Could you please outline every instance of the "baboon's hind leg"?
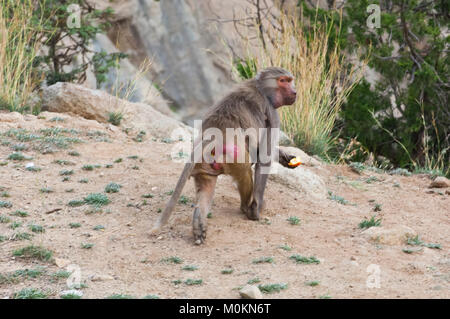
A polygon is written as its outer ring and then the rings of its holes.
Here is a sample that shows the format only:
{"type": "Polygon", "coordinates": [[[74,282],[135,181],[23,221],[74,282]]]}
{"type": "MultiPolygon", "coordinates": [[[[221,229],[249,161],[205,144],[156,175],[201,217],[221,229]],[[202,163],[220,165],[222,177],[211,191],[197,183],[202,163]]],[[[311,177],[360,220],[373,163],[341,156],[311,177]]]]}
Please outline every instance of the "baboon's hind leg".
{"type": "Polygon", "coordinates": [[[205,241],[206,237],[207,223],[207,215],[211,206],[214,194],[217,178],[217,176],[213,176],[205,174],[199,174],[194,176],[195,181],[197,202],[194,210],[193,217],[193,230],[194,240],[197,245],[201,244],[205,241]]]}

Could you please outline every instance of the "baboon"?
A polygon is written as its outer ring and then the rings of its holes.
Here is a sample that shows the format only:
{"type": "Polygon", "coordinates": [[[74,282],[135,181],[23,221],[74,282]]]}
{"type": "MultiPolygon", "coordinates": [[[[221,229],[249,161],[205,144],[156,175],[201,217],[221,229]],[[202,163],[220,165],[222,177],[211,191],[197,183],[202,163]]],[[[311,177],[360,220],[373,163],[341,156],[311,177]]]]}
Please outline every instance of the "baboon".
{"type": "MultiPolygon", "coordinates": [[[[190,176],[194,177],[196,192],[196,203],[193,215],[193,231],[195,243],[200,244],[204,242],[206,237],[207,222],[206,218],[211,205],[218,175],[223,174],[231,175],[237,184],[241,202],[240,209],[250,220],[258,220],[263,204],[263,197],[268,177],[267,173],[262,173],[262,169],[270,167],[271,163],[261,161],[260,144],[256,146],[257,157],[255,163],[255,171],[253,179],[252,164],[249,160],[249,139],[247,136],[243,147],[226,141],[221,152],[213,148],[211,154],[220,153],[226,155],[227,161],[221,162],[207,162],[202,158],[200,162],[194,163],[194,151],[191,156],[191,161],[186,164],[173,193],[160,218],[155,225],[152,232],[159,230],[168,220],[187,180],[190,176]],[[231,154],[235,160],[240,152],[244,152],[245,162],[228,161],[231,154]]],[[[254,78],[244,82],[223,98],[207,113],[202,123],[203,132],[209,128],[216,128],[222,131],[224,136],[227,128],[241,129],[245,130],[251,128],[258,130],[262,128],[267,128],[267,153],[272,154],[270,139],[271,128],[279,129],[280,119],[276,109],[284,105],[292,105],[296,98],[293,75],[283,68],[275,67],[270,67],[260,71],[254,78]]],[[[291,168],[288,164],[294,156],[286,154],[279,149],[275,149],[279,154],[279,161],[283,166],[291,168]]],[[[205,146],[205,141],[200,143],[194,141],[194,148],[205,146]]],[[[253,136],[257,142],[261,143],[261,136],[253,136]]]]}

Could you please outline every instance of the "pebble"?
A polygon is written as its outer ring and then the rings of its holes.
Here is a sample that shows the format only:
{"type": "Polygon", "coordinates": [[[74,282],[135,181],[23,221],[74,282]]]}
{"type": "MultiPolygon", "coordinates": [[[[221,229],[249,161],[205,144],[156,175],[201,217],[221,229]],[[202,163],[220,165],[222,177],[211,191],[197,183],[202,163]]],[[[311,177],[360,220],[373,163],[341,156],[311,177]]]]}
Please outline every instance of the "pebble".
{"type": "Polygon", "coordinates": [[[239,292],[241,298],[246,299],[260,299],[262,298],[262,294],[258,287],[253,285],[245,285],[239,292]]]}

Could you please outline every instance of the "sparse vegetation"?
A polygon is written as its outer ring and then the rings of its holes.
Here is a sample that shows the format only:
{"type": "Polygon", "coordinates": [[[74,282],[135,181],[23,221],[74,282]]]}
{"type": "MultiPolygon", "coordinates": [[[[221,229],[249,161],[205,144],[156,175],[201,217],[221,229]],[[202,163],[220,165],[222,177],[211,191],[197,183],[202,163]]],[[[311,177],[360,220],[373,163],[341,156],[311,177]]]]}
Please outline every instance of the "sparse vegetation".
{"type": "Polygon", "coordinates": [[[110,183],[105,187],[105,192],[108,193],[116,193],[120,191],[120,189],[122,186],[116,183],[112,183],[114,182],[110,183]]]}
{"type": "Polygon", "coordinates": [[[88,204],[96,206],[102,206],[106,205],[110,203],[110,201],[106,195],[99,193],[92,193],[83,199],[88,204]]]}
{"type": "Polygon", "coordinates": [[[252,261],[253,264],[270,263],[274,263],[274,261],[273,257],[261,257],[252,261]]]}
{"type": "Polygon", "coordinates": [[[184,281],[184,284],[189,286],[196,285],[200,285],[204,282],[203,281],[202,279],[188,279],[184,281]]]}
{"type": "Polygon", "coordinates": [[[16,299],[46,299],[48,296],[48,294],[39,289],[33,288],[25,288],[14,294],[13,298],[16,299]]]}
{"type": "Polygon", "coordinates": [[[375,219],[375,216],[372,216],[369,220],[366,218],[361,222],[358,224],[359,228],[364,229],[368,228],[373,227],[381,226],[381,218],[379,219],[375,219]]]}
{"type": "Polygon", "coordinates": [[[115,112],[110,112],[108,115],[108,122],[116,126],[119,126],[121,121],[123,118],[123,113],[119,111],[115,112]]]}
{"type": "Polygon", "coordinates": [[[13,256],[25,258],[28,258],[35,259],[43,261],[47,261],[47,262],[51,260],[53,255],[53,252],[41,246],[37,246],[31,245],[32,246],[27,246],[20,249],[18,249],[13,252],[13,256]]]}
{"type": "Polygon", "coordinates": [[[301,264],[319,264],[320,262],[317,258],[313,256],[309,257],[305,257],[297,254],[289,257],[289,259],[291,259],[295,261],[296,263],[301,264]]]}
{"type": "Polygon", "coordinates": [[[287,284],[283,283],[276,283],[274,284],[258,285],[258,287],[262,293],[269,294],[276,292],[278,293],[279,292],[282,290],[284,290],[288,288],[287,284]]]}
{"type": "Polygon", "coordinates": [[[300,220],[299,218],[295,216],[292,216],[288,218],[287,221],[292,225],[298,225],[300,224],[300,220]]]}
{"type": "Polygon", "coordinates": [[[182,266],[182,270],[189,271],[193,271],[198,270],[198,267],[194,265],[187,265],[183,267],[182,266]]]}
{"type": "Polygon", "coordinates": [[[161,262],[166,263],[180,264],[183,263],[183,260],[180,258],[176,256],[170,256],[172,257],[168,257],[161,260],[161,262]]]}

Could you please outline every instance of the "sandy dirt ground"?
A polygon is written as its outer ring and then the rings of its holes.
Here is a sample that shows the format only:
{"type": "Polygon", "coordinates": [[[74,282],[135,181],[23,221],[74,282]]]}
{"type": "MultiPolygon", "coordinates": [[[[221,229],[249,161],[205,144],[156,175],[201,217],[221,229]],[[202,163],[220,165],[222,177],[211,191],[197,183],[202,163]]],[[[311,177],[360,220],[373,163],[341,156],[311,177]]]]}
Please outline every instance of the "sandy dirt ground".
{"type": "Polygon", "coordinates": [[[145,135],[142,142],[135,141],[136,133],[126,133],[115,127],[62,114],[42,113],[38,118],[31,115],[3,121],[0,113],[0,202],[4,203],[0,210],[0,298],[12,298],[25,288],[38,288],[50,298],[59,298],[62,291],[68,289],[67,282],[82,284],[83,298],[104,298],[117,294],[141,298],[152,294],[162,298],[239,298],[239,289],[253,279],[256,285],[285,284],[284,289],[262,296],[272,298],[450,298],[450,286],[450,197],[443,189],[429,194],[430,178],[424,175],[402,176],[366,171],[359,175],[345,166],[325,165],[316,171],[325,181],[328,189],[349,202],[346,206],[330,199],[319,200],[270,180],[266,192],[266,208],[260,221],[249,221],[239,212],[239,194],[229,177],[220,178],[211,212],[206,243],[201,246],[194,246],[191,225],[194,186],[191,180],[184,191],[184,201],[178,205],[167,227],[155,237],[148,233],[170,195],[184,164],[171,162],[169,154],[174,144],[145,135]],[[361,221],[374,215],[381,219],[382,227],[390,229],[400,225],[412,228],[424,243],[439,243],[440,249],[400,244],[382,244],[369,240],[358,226],[361,221]],[[49,261],[13,255],[15,251],[31,245],[41,246],[53,253],[49,261]],[[92,193],[104,193],[111,202],[101,208],[86,204],[76,207],[69,206],[69,202],[82,199],[92,193]],[[315,256],[321,263],[301,264],[291,259],[292,255],[315,256]],[[105,187],[112,182],[122,185],[118,193],[105,193],[105,187]],[[7,159],[16,149],[29,158],[22,160],[7,159]],[[36,276],[22,274],[24,269],[41,269],[36,276]],[[378,276],[379,287],[368,285],[373,275],[378,276]],[[292,226],[287,218],[297,216],[301,223],[292,226]],[[26,164],[32,162],[37,170],[26,170],[26,164]],[[72,175],[60,175],[63,170],[73,171],[72,175]],[[24,218],[18,215],[17,210],[28,213],[24,218]],[[67,270],[77,269],[67,279],[67,270]],[[270,262],[254,263],[263,257],[270,262]],[[93,170],[82,169],[86,165],[93,165],[93,170]],[[373,212],[377,203],[382,211],[373,212]],[[28,240],[18,235],[28,233],[28,240]],[[68,155],[75,150],[80,156],[68,155]]]}

